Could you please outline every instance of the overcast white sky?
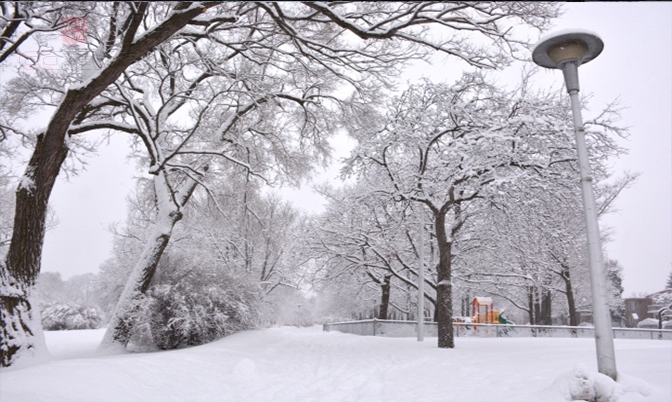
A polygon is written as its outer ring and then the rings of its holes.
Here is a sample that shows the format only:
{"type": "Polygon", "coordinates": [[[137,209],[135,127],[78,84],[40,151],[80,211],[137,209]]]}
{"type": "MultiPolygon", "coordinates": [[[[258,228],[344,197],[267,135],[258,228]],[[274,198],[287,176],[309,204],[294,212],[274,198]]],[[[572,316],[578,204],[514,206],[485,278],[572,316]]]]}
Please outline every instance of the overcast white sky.
{"type": "MultiPolygon", "coordinates": [[[[595,2],[591,3],[566,3],[564,16],[556,21],[554,29],[581,28],[597,32],[605,42],[605,49],[598,58],[580,68],[581,92],[594,94],[584,119],[588,118],[608,102],[620,97],[624,107],[622,124],[630,127],[631,137],[622,144],[630,150],[629,155],[614,162],[614,170],[640,172],[641,176],[635,185],[621,195],[617,202],[619,211],[603,219],[600,224],[614,228],[613,241],[605,246],[609,257],[618,260],[624,267],[625,296],[641,292],[651,293],[662,289],[672,266],[672,3],[616,3],[595,2]]],[[[99,264],[110,256],[112,238],[108,230],[109,223],[125,221],[125,199],[132,188],[132,176],[141,174],[124,156],[129,152],[125,135],[116,135],[110,144],[100,148],[98,156],[90,159],[87,171],[67,183],[60,177],[52,196],[52,205],[61,224],[46,234],[42,271],[60,271],[64,278],[88,272],[97,272],[99,264]]],[[[434,67],[409,72],[408,78],[428,74],[435,82],[455,76],[455,68],[462,66],[451,62],[449,67],[439,60],[434,67]]],[[[297,207],[318,212],[321,207],[320,198],[305,192],[287,192],[297,207]]],[[[551,85],[558,89],[563,80],[560,71],[540,71],[540,85],[551,85]]],[[[519,77],[517,70],[502,75],[507,79],[519,77]]]]}

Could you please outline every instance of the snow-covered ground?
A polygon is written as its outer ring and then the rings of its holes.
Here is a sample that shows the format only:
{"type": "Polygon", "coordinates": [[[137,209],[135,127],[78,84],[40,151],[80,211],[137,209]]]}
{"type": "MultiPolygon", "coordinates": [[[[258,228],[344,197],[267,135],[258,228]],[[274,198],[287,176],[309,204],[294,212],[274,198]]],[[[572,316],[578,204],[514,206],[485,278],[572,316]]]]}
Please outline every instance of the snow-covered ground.
{"type": "MultiPolygon", "coordinates": [[[[0,402],[61,401],[274,401],[379,401],[383,402],[406,401],[568,401],[571,388],[577,393],[581,385],[595,384],[613,395],[603,401],[672,402],[672,341],[616,340],[617,365],[622,378],[615,386],[596,373],[594,341],[589,339],[527,338],[457,338],[454,350],[441,350],[436,347],[436,338],[427,338],[422,344],[411,338],[364,337],[334,332],[322,332],[320,327],[304,328],[284,327],[240,333],[207,345],[177,351],[99,356],[95,350],[103,335],[103,330],[47,332],[45,336],[54,360],[47,363],[20,369],[4,369],[0,371],[0,402]]],[[[585,386],[591,392],[595,387],[585,386]]]]}

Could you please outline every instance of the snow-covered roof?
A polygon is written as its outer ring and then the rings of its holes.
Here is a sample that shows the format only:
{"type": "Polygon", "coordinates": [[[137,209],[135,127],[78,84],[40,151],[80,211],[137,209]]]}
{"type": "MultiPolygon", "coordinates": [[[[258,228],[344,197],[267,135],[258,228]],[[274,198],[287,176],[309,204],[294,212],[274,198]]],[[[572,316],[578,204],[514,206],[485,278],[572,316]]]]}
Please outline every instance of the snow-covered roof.
{"type": "Polygon", "coordinates": [[[646,318],[638,323],[637,326],[639,328],[658,328],[659,322],[658,324],[658,320],[650,318],[646,318]]]}
{"type": "Polygon", "coordinates": [[[493,304],[492,298],[490,297],[475,297],[472,303],[472,304],[475,303],[481,305],[489,304],[493,304]]]}
{"type": "Polygon", "coordinates": [[[668,289],[667,289],[650,294],[646,297],[654,297],[664,295],[672,295],[672,288],[668,289]]]}

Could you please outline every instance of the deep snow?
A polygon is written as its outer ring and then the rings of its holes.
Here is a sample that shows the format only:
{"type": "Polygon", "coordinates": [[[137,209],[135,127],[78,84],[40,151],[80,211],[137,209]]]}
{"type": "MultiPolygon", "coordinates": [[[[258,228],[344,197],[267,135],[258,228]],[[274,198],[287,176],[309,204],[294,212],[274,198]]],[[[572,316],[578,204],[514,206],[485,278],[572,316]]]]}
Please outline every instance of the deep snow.
{"type": "Polygon", "coordinates": [[[436,338],[427,338],[421,343],[412,338],[364,337],[334,332],[322,332],[320,327],[304,328],[284,327],[240,333],[207,345],[177,351],[99,356],[96,350],[105,330],[46,332],[46,340],[54,359],[47,363],[19,369],[0,370],[0,402],[61,401],[293,401],[508,401],[566,401],[570,390],[578,391],[581,384],[593,390],[593,384],[607,388],[614,401],[672,402],[672,341],[616,339],[615,343],[618,368],[622,379],[616,388],[608,384],[596,372],[594,341],[590,339],[532,338],[456,338],[456,349],[444,350],[436,348],[436,338]]]}

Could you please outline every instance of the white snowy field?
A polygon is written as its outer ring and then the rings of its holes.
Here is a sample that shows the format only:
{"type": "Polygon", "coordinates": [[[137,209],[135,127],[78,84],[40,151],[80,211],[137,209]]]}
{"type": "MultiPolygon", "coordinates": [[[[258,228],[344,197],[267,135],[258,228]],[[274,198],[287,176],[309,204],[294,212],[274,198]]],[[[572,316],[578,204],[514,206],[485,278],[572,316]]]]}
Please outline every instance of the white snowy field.
{"type": "Polygon", "coordinates": [[[523,338],[456,338],[456,349],[444,350],[436,348],[436,338],[427,338],[421,343],[412,338],[364,337],[334,332],[322,332],[321,327],[304,328],[284,327],[244,332],[203,346],[167,352],[138,353],[104,356],[96,355],[96,348],[103,335],[103,330],[47,332],[46,339],[53,358],[50,362],[19,369],[0,369],[0,402],[61,401],[234,401],[238,402],[285,401],[379,401],[384,402],[429,401],[569,401],[570,388],[575,390],[593,381],[611,396],[603,401],[672,402],[672,341],[616,339],[617,366],[621,375],[618,385],[610,384],[597,374],[593,339],[523,338]]]}

